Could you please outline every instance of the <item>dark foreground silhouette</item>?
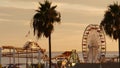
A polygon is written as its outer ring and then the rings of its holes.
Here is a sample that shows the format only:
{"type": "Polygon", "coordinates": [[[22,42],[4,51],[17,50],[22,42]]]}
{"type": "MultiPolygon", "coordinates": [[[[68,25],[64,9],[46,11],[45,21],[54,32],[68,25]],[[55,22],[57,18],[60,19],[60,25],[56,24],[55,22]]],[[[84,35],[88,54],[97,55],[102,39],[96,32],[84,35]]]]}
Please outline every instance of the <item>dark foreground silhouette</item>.
{"type": "Polygon", "coordinates": [[[119,63],[100,63],[102,64],[98,63],[77,63],[76,65],[71,68],[120,68],[119,65],[119,63]]]}

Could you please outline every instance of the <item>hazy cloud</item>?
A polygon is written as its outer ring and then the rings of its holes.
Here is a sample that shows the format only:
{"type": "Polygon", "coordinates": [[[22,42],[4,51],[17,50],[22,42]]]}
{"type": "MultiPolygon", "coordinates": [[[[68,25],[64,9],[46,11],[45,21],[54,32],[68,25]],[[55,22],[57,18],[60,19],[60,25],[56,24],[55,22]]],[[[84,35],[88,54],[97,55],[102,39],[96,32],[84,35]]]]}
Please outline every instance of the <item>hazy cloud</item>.
{"type": "MultiPolygon", "coordinates": [[[[52,35],[52,41],[53,51],[58,50],[58,51],[63,50],[70,50],[73,48],[78,50],[82,50],[81,49],[82,36],[85,29],[88,24],[99,24],[101,21],[103,17],[104,13],[107,8],[107,6],[114,2],[111,0],[88,0],[86,3],[86,0],[53,0],[49,0],[52,1],[52,5],[57,5],[57,10],[60,11],[62,19],[61,20],[61,24],[59,25],[55,25],[55,29],[53,34],[52,35]],[[60,48],[53,48],[57,46],[57,47],[60,46],[60,48]],[[69,46],[69,48],[65,48],[69,46]]],[[[8,43],[15,45],[13,44],[17,45],[16,44],[21,47],[28,39],[33,39],[33,40],[37,39],[33,37],[33,34],[30,35],[29,38],[25,38],[27,31],[31,29],[29,24],[30,24],[32,18],[35,13],[35,9],[38,9],[39,4],[38,1],[42,2],[45,0],[0,0],[0,37],[0,45],[3,44],[10,44],[8,43]]],[[[42,47],[48,50],[48,42],[47,44],[48,39],[43,39],[43,38],[39,41],[41,45],[43,45],[42,47]]],[[[110,43],[106,45],[113,45],[111,44],[110,43]]],[[[120,2],[120,1],[116,0],[114,0],[119,2],[120,2]]],[[[114,49],[113,49],[111,50],[116,50],[114,49]]],[[[31,33],[33,32],[32,30],[31,33]]],[[[107,40],[109,40],[108,38],[107,40]]],[[[109,48],[111,48],[110,46],[109,48]]],[[[116,46],[115,48],[117,48],[116,46]]]]}

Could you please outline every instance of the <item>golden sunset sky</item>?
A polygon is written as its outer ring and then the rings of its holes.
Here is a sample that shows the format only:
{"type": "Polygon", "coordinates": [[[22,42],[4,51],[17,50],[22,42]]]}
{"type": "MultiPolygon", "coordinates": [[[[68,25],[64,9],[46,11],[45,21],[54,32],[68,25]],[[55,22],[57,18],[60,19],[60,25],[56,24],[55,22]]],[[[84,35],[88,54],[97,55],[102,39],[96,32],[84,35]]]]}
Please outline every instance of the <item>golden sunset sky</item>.
{"type": "MultiPolygon", "coordinates": [[[[57,12],[58,10],[61,14],[61,24],[55,24],[55,29],[53,33],[52,34],[52,51],[63,51],[75,49],[78,51],[81,51],[82,49],[82,44],[81,46],[83,33],[87,25],[88,26],[90,24],[100,24],[100,23],[103,18],[105,12],[108,8],[108,5],[113,4],[111,3],[118,2],[120,5],[120,0],[48,0],[52,2],[52,5],[57,5],[57,12]]],[[[18,47],[23,47],[24,43],[29,40],[37,41],[41,47],[42,48],[46,49],[48,52],[48,39],[44,38],[39,39],[38,42],[36,38],[36,37],[33,36],[33,30],[31,26],[30,28],[30,24],[33,16],[36,12],[34,11],[39,8],[39,3],[37,2],[42,2],[45,0],[0,0],[0,46],[10,45],[18,47]],[[30,33],[28,37],[25,37],[25,36],[30,29],[30,33]]],[[[107,36],[106,37],[106,41],[107,51],[118,51],[118,42],[114,40],[113,40],[107,36]]]]}

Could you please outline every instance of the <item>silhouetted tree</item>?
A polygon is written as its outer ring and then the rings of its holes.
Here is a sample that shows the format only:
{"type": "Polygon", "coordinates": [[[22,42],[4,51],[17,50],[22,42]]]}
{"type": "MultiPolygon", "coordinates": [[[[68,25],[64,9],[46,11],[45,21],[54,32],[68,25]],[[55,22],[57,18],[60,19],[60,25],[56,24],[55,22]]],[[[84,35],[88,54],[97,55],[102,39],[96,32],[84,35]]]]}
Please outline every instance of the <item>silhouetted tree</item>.
{"type": "Polygon", "coordinates": [[[33,20],[33,25],[32,23],[34,30],[34,35],[38,35],[37,36],[38,39],[42,37],[40,36],[43,36],[50,39],[48,39],[49,41],[49,64],[50,62],[49,68],[51,68],[51,33],[53,32],[54,28],[54,24],[56,23],[60,23],[61,19],[60,13],[55,10],[57,6],[55,5],[56,6],[51,6],[51,3],[49,1],[45,0],[43,4],[39,2],[40,6],[38,10],[35,10],[38,12],[34,15],[33,20]]]}
{"type": "Polygon", "coordinates": [[[115,4],[111,4],[108,6],[108,10],[105,12],[104,17],[101,23],[100,22],[100,26],[104,29],[105,33],[113,39],[117,40],[118,39],[119,44],[118,49],[119,47],[119,63],[120,61],[120,5],[117,4],[119,3],[113,3],[115,4]]]}

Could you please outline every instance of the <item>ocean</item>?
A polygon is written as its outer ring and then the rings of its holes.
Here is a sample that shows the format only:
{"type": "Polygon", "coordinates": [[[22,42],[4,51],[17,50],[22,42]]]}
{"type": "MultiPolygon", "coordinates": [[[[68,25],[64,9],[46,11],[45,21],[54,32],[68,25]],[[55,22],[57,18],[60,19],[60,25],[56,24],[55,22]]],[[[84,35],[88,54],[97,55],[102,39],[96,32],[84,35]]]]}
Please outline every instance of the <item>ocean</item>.
{"type": "MultiPolygon", "coordinates": [[[[11,63],[12,65],[13,61],[13,58],[11,56],[11,59],[7,57],[2,57],[1,61],[2,59],[1,63],[2,61],[2,66],[5,66],[11,63]]],[[[24,58],[18,58],[20,59],[16,58],[15,59],[15,63],[18,63],[18,60],[20,64],[21,63],[25,63],[23,65],[21,64],[20,67],[21,68],[25,68],[26,59],[24,58]]],[[[119,53],[115,51],[108,51],[110,52],[106,52],[106,57],[113,57],[118,56],[119,53]]],[[[59,55],[63,53],[62,51],[58,52],[52,52],[52,57],[59,55]]],[[[79,56],[79,59],[83,61],[82,52],[77,52],[79,56]]],[[[34,64],[38,63],[38,59],[33,59],[33,63],[36,63],[34,64]]],[[[31,59],[27,60],[30,62],[31,62],[31,59]]],[[[34,56],[39,54],[33,54],[34,56]]],[[[48,52],[45,53],[48,55],[48,52]]]]}

